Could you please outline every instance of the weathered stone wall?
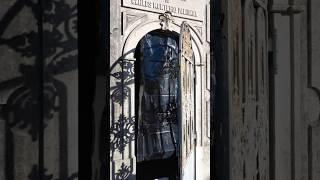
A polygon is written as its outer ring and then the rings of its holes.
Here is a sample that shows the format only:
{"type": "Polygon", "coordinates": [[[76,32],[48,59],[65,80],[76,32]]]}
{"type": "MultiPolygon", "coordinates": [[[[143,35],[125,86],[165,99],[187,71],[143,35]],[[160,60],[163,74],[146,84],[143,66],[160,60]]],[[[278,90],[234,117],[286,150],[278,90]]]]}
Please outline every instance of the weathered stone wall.
{"type": "Polygon", "coordinates": [[[222,27],[221,44],[221,57],[216,60],[221,69],[216,70],[225,74],[218,76],[218,96],[221,89],[227,90],[225,98],[216,98],[228,101],[228,106],[218,112],[218,118],[216,127],[222,126],[222,132],[215,137],[216,144],[222,147],[214,147],[221,155],[215,163],[223,165],[222,161],[227,161],[224,167],[226,171],[219,171],[217,177],[224,177],[228,179],[273,179],[277,180],[294,179],[316,179],[320,178],[319,169],[319,132],[320,116],[319,77],[320,68],[318,59],[319,49],[319,2],[315,0],[300,0],[294,1],[280,0],[268,1],[268,11],[266,11],[266,1],[252,0],[245,1],[221,1],[221,14],[216,15],[221,21],[216,24],[222,27]],[[227,114],[220,114],[222,110],[227,114]],[[227,84],[220,81],[227,81],[227,84]]]}
{"type": "Polygon", "coordinates": [[[320,118],[319,85],[319,75],[320,69],[318,57],[319,47],[319,38],[320,30],[318,27],[320,5],[318,1],[310,0],[282,1],[274,1],[272,10],[273,14],[272,30],[274,45],[274,62],[276,71],[274,75],[275,81],[275,108],[274,124],[275,128],[274,149],[275,162],[274,171],[274,179],[307,179],[311,180],[320,178],[319,169],[319,144],[318,142],[320,118]],[[291,12],[286,8],[291,7],[291,12]]]}
{"type": "MultiPolygon", "coordinates": [[[[297,134],[297,143],[296,147],[299,148],[298,155],[299,155],[296,159],[296,164],[301,166],[296,166],[297,178],[313,180],[319,179],[320,175],[320,145],[319,141],[320,135],[320,64],[319,56],[320,48],[320,29],[319,25],[320,7],[320,2],[315,0],[305,0],[307,1],[296,2],[296,4],[302,4],[305,10],[300,16],[297,16],[297,33],[300,33],[296,40],[296,45],[301,48],[301,55],[296,66],[300,69],[301,76],[297,84],[302,87],[297,91],[301,93],[301,108],[299,118],[297,118],[297,130],[295,134],[297,134]]],[[[294,104],[300,103],[298,102],[294,104]]]]}
{"type": "Polygon", "coordinates": [[[230,166],[229,173],[230,179],[269,179],[269,137],[268,106],[269,96],[268,89],[269,85],[268,80],[268,67],[267,40],[268,15],[266,10],[267,4],[263,1],[245,0],[247,1],[229,1],[225,3],[226,9],[224,23],[225,23],[224,32],[226,37],[225,42],[226,43],[224,52],[227,61],[226,68],[228,71],[228,76],[229,114],[229,124],[227,127],[229,130],[229,158],[230,166]]]}
{"type": "Polygon", "coordinates": [[[35,1],[31,0],[21,1],[9,1],[5,0],[0,2],[1,9],[0,14],[0,95],[1,113],[0,124],[1,131],[0,140],[0,179],[35,179],[40,175],[54,179],[77,179],[78,165],[78,126],[78,111],[77,44],[77,14],[76,1],[71,0],[61,1],[57,0],[49,1],[35,1]]]}

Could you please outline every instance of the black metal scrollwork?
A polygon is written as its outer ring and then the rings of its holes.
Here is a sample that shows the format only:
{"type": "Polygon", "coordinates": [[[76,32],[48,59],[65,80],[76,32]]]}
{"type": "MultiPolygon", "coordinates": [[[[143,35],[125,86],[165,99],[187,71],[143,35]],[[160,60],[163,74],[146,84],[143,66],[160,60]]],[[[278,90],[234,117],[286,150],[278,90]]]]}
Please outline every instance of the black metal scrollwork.
{"type": "MultiPolygon", "coordinates": [[[[111,159],[113,159],[115,152],[124,153],[125,149],[135,138],[135,117],[130,114],[129,112],[128,116],[124,115],[125,110],[124,105],[125,101],[130,106],[131,102],[131,89],[130,85],[134,84],[134,66],[133,62],[125,59],[120,58],[119,60],[114,63],[110,69],[110,76],[114,78],[115,86],[110,87],[110,95],[112,107],[110,112],[118,118],[111,119],[112,123],[110,129],[110,143],[111,159]],[[116,113],[114,106],[119,104],[119,110],[122,112],[119,116],[116,113]],[[117,70],[114,72],[115,68],[117,70]]],[[[123,162],[121,166],[113,175],[116,180],[122,180],[129,179],[132,175],[132,167],[125,165],[123,162]]],[[[127,110],[131,111],[130,107],[127,110]]]]}
{"type": "Polygon", "coordinates": [[[176,123],[177,123],[177,106],[176,102],[171,102],[168,104],[167,111],[163,112],[159,112],[159,109],[158,112],[156,114],[159,121],[159,122],[176,123]]]}
{"type": "Polygon", "coordinates": [[[121,114],[120,113],[119,119],[114,123],[112,125],[110,129],[110,133],[112,138],[110,144],[112,150],[117,150],[121,153],[123,153],[124,150],[127,145],[134,140],[135,136],[134,128],[135,122],[135,117],[128,117],[128,118],[121,114]]]}
{"type": "Polygon", "coordinates": [[[115,173],[116,180],[126,180],[131,176],[132,168],[133,167],[128,166],[123,163],[122,164],[120,168],[121,169],[118,169],[117,173],[115,173]]]}
{"type": "Polygon", "coordinates": [[[125,60],[121,60],[117,62],[116,61],[115,65],[120,65],[121,69],[122,70],[114,73],[109,74],[116,79],[116,86],[112,87],[111,90],[113,90],[111,97],[112,101],[121,105],[123,105],[124,100],[128,98],[130,94],[131,89],[128,86],[134,83],[134,67],[133,63],[130,62],[125,60]]]}

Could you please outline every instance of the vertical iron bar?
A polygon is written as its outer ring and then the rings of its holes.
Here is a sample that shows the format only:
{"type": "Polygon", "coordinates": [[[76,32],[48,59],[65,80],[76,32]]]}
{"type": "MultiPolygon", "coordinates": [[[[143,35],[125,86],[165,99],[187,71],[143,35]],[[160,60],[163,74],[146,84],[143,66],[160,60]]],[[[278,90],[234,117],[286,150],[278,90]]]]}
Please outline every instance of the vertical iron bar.
{"type": "Polygon", "coordinates": [[[38,34],[39,38],[38,51],[38,55],[36,59],[36,70],[38,73],[40,79],[37,87],[36,92],[38,103],[39,117],[38,116],[39,124],[38,128],[39,136],[39,153],[38,157],[39,169],[39,178],[40,180],[44,180],[44,144],[43,113],[43,85],[44,81],[43,76],[44,55],[43,28],[43,4],[42,0],[38,0],[38,5],[37,10],[38,8],[37,16],[38,34]]]}

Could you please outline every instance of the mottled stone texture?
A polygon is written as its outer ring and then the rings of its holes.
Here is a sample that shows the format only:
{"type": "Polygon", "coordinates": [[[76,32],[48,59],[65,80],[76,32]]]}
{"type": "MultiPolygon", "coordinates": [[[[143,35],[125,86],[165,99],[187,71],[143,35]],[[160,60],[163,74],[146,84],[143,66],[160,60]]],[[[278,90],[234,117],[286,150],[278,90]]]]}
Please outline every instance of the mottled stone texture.
{"type": "Polygon", "coordinates": [[[275,180],[290,179],[295,179],[312,180],[319,179],[319,162],[318,158],[319,150],[319,140],[320,110],[319,75],[320,69],[318,57],[319,51],[319,36],[320,32],[319,25],[319,13],[320,7],[319,1],[314,0],[284,1],[274,1],[274,9],[281,7],[280,4],[292,4],[295,13],[289,13],[283,14],[277,13],[273,13],[274,21],[270,23],[271,30],[270,34],[274,34],[273,41],[277,49],[274,54],[274,63],[276,71],[274,75],[274,94],[275,98],[274,111],[274,147],[274,165],[273,176],[275,180]]]}
{"type": "Polygon", "coordinates": [[[268,113],[269,100],[268,89],[269,85],[268,78],[267,29],[268,25],[267,13],[264,2],[257,3],[253,0],[245,1],[228,1],[225,8],[227,9],[224,21],[225,25],[223,33],[227,36],[225,49],[223,53],[226,53],[224,59],[229,62],[225,65],[228,72],[228,76],[229,114],[229,124],[224,128],[228,128],[229,140],[228,149],[229,147],[229,178],[238,180],[245,179],[269,179],[269,123],[268,121],[269,117],[268,113]]]}
{"type": "Polygon", "coordinates": [[[295,159],[296,165],[301,164],[300,166],[296,166],[295,171],[299,171],[301,169],[296,178],[315,180],[320,178],[320,145],[319,143],[320,125],[320,63],[319,59],[320,37],[319,19],[320,11],[320,2],[316,0],[306,0],[299,2],[305,10],[299,16],[295,17],[295,23],[301,28],[296,30],[296,40],[295,45],[302,49],[300,58],[296,62],[296,66],[300,68],[301,79],[296,83],[301,86],[300,91],[298,91],[302,94],[301,101],[301,108],[299,116],[296,120],[299,123],[297,128],[296,136],[297,140],[296,141],[298,150],[296,154],[299,155],[295,159]]]}
{"type": "Polygon", "coordinates": [[[34,179],[41,175],[49,179],[77,179],[78,165],[78,130],[78,109],[77,46],[77,17],[76,0],[56,0],[46,1],[24,0],[2,0],[0,4],[0,89],[1,117],[0,154],[1,158],[0,173],[0,179],[18,180],[23,179],[34,179]],[[2,168],[5,161],[6,171],[2,168]]]}
{"type": "Polygon", "coordinates": [[[216,15],[220,21],[216,25],[222,29],[222,35],[217,37],[216,41],[221,48],[214,56],[220,68],[217,81],[218,95],[224,94],[226,98],[218,97],[217,106],[222,105],[218,112],[215,126],[219,132],[216,137],[215,144],[221,147],[214,147],[217,153],[215,161],[218,179],[262,179],[283,180],[296,179],[311,180],[320,179],[319,145],[320,115],[320,95],[319,84],[320,80],[319,51],[319,22],[320,2],[316,0],[295,0],[291,1],[283,0],[266,1],[256,0],[230,1],[220,1],[221,5],[215,1],[222,13],[216,15]],[[223,106],[222,102],[227,102],[228,106],[223,106]],[[220,164],[223,168],[218,167],[220,164]]]}

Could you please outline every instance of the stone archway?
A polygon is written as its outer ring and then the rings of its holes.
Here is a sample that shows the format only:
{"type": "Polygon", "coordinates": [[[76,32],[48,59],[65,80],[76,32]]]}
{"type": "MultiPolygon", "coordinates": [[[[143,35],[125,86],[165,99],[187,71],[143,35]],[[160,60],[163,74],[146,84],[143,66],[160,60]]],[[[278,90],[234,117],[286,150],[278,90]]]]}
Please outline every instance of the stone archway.
{"type": "MultiPolygon", "coordinates": [[[[139,25],[131,31],[131,32],[126,39],[124,44],[123,47],[122,54],[122,58],[129,60],[135,60],[134,55],[135,49],[137,46],[139,42],[143,37],[146,34],[150,32],[155,30],[162,29],[161,23],[162,25],[163,21],[161,20],[151,20],[139,25]]],[[[203,55],[201,48],[203,43],[200,36],[192,26],[190,26],[191,30],[192,42],[195,48],[195,53],[196,63],[200,63],[203,58],[202,53],[203,55]]],[[[171,22],[169,27],[167,30],[172,31],[178,34],[180,33],[180,31],[181,25],[177,23],[173,22],[171,22]]]]}

